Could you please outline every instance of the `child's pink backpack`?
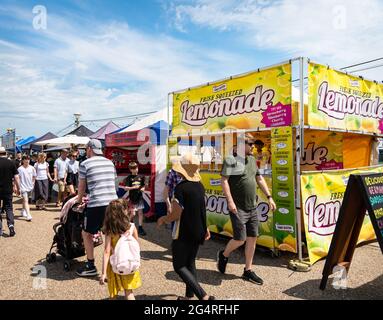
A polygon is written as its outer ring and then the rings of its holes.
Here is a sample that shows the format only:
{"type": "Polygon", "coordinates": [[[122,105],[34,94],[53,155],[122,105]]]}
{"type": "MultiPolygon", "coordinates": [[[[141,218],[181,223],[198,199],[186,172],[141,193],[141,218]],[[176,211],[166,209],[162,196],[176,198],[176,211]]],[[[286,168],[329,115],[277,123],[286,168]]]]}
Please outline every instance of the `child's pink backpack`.
{"type": "Polygon", "coordinates": [[[122,235],[118,241],[114,250],[114,252],[110,257],[110,262],[113,272],[117,274],[124,275],[128,275],[133,273],[139,269],[140,265],[140,249],[138,241],[133,237],[133,232],[135,225],[131,222],[131,227],[129,231],[128,235],[122,235]]]}

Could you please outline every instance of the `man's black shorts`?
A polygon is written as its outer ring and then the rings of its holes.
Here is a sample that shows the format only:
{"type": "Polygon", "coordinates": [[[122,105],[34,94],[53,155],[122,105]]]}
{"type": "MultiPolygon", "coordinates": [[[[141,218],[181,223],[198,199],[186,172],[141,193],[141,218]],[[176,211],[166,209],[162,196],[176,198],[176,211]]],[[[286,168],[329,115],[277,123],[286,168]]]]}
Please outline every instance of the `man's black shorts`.
{"type": "Polygon", "coordinates": [[[102,206],[100,207],[96,207],[86,208],[85,216],[84,221],[84,231],[89,233],[92,234],[97,234],[99,230],[101,230],[102,227],[104,222],[105,214],[107,206],[102,206]]]}

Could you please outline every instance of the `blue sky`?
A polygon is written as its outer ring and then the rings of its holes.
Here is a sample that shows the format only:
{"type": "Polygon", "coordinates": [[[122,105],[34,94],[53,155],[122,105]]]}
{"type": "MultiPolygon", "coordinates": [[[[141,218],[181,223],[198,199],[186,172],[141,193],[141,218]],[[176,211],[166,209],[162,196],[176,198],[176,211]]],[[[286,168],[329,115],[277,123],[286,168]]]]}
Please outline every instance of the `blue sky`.
{"type": "MultiPolygon", "coordinates": [[[[382,56],[383,50],[381,14],[383,10],[383,0],[348,1],[324,0],[311,1],[297,0],[220,0],[86,1],[14,1],[0,0],[0,134],[10,127],[16,128],[18,134],[24,137],[30,135],[40,136],[48,131],[56,132],[73,122],[73,113],[80,112],[83,119],[95,119],[116,117],[157,110],[166,106],[168,92],[204,83],[276,63],[298,56],[305,56],[337,68],[382,56]],[[43,5],[47,10],[47,29],[37,30],[33,28],[33,20],[37,15],[31,12],[35,5],[43,5]]],[[[383,80],[382,68],[357,73],[372,79],[383,80]]],[[[102,123],[95,123],[88,126],[95,131],[102,123]]]]}

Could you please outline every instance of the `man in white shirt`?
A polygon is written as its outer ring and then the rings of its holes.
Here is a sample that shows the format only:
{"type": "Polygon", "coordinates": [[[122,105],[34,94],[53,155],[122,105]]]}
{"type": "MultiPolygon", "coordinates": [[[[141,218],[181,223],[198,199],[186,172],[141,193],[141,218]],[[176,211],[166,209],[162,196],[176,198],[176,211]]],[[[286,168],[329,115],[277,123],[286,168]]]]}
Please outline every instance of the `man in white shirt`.
{"type": "Polygon", "coordinates": [[[66,184],[68,169],[68,164],[69,160],[67,157],[68,153],[68,149],[63,149],[59,158],[55,160],[54,167],[54,182],[58,184],[58,189],[59,189],[57,201],[56,206],[61,208],[62,202],[65,198],[66,184]]]}
{"type": "Polygon", "coordinates": [[[29,165],[30,161],[29,156],[22,156],[22,165],[18,169],[19,176],[20,180],[20,192],[23,199],[23,206],[22,213],[23,217],[25,217],[27,221],[31,221],[32,217],[30,213],[29,199],[34,188],[34,184],[36,179],[36,172],[35,168],[29,165]]]}

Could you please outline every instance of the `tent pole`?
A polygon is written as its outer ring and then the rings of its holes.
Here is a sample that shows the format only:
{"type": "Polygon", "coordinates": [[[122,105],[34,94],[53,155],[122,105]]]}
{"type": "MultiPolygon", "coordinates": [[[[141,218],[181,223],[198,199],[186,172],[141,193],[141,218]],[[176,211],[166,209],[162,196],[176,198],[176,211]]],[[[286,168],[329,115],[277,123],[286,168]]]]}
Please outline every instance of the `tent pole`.
{"type": "Polygon", "coordinates": [[[299,61],[300,77],[300,103],[299,122],[298,126],[296,130],[296,219],[297,227],[298,253],[299,261],[303,261],[302,248],[302,237],[301,204],[301,184],[300,180],[301,172],[301,158],[302,150],[304,147],[304,82],[304,59],[302,56],[299,61]]]}

